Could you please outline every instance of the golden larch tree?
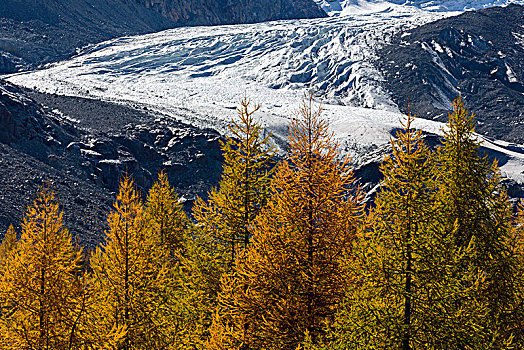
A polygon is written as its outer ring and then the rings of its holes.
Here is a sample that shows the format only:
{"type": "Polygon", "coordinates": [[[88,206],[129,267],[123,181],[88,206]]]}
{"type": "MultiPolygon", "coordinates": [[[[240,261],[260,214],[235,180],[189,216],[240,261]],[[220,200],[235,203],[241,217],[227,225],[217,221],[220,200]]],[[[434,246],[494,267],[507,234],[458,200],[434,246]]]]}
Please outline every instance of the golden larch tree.
{"type": "MultiPolygon", "coordinates": [[[[76,323],[82,311],[76,307],[80,303],[79,276],[81,272],[81,252],[74,249],[71,243],[71,235],[63,224],[62,214],[53,192],[48,187],[43,187],[24,218],[20,240],[14,249],[8,251],[6,259],[3,264],[0,285],[1,316],[0,321],[0,344],[2,349],[76,349],[82,345],[82,330],[76,323]]],[[[11,238],[17,236],[11,230],[11,238]]]]}
{"type": "Polygon", "coordinates": [[[9,253],[9,252],[13,251],[16,245],[17,239],[17,234],[13,226],[14,225],[10,225],[0,245],[0,265],[3,265],[9,253]]]}
{"type": "Polygon", "coordinates": [[[237,255],[250,244],[251,236],[249,228],[260,211],[265,205],[268,198],[269,181],[274,163],[273,150],[269,143],[269,138],[263,136],[263,130],[254,115],[259,109],[259,104],[252,107],[250,102],[245,97],[237,111],[237,118],[232,120],[228,127],[230,134],[221,146],[224,157],[223,171],[218,187],[210,191],[208,201],[198,198],[193,210],[193,216],[195,223],[193,236],[194,240],[190,246],[183,263],[190,277],[186,284],[189,292],[193,299],[193,309],[198,310],[199,316],[195,315],[196,319],[192,342],[208,339],[212,316],[217,304],[217,296],[220,289],[220,280],[223,274],[229,272],[233,268],[237,255]]]}
{"type": "MultiPolygon", "coordinates": [[[[511,344],[512,336],[501,330],[500,323],[490,323],[492,307],[484,296],[490,277],[502,266],[508,268],[507,272],[514,271],[505,253],[496,256],[497,249],[490,249],[488,254],[481,249],[489,241],[476,234],[491,226],[492,234],[498,231],[498,245],[509,243],[505,234],[509,222],[504,190],[498,186],[498,171],[478,155],[478,148],[471,139],[472,120],[457,101],[446,130],[443,145],[434,156],[423,141],[421,132],[412,128],[413,117],[409,115],[405,128],[392,142],[393,152],[381,166],[384,179],[376,201],[376,207],[369,215],[369,229],[361,232],[355,242],[354,259],[348,262],[349,273],[356,279],[337,317],[329,349],[458,349],[505,348],[511,344]],[[474,194],[468,191],[479,191],[485,196],[487,208],[470,209],[465,206],[460,209],[452,203],[471,203],[472,207],[483,205],[470,200],[476,196],[480,199],[480,193],[474,194]],[[498,261],[489,272],[477,264],[481,253],[487,260],[498,261]],[[479,226],[468,224],[468,215],[475,216],[479,226]],[[452,162],[449,154],[462,154],[452,162]],[[445,172],[454,167],[460,175],[445,172]],[[463,166],[455,166],[464,160],[463,166]]],[[[499,288],[488,287],[493,293],[499,288]]]]}
{"type": "Polygon", "coordinates": [[[211,349],[294,349],[309,335],[315,342],[323,333],[323,325],[332,321],[335,312],[344,295],[348,282],[341,266],[342,257],[349,252],[362,211],[360,190],[353,185],[354,179],[348,158],[341,158],[337,150],[337,145],[328,129],[328,122],[321,117],[321,108],[313,109],[313,98],[311,94],[303,103],[299,115],[291,121],[287,159],[279,165],[270,187],[270,200],[255,221],[252,229],[253,243],[238,257],[235,271],[223,278],[220,305],[212,331],[215,336],[207,346],[211,349]]]}
{"type": "Polygon", "coordinates": [[[158,261],[159,269],[163,263],[167,266],[167,272],[164,283],[164,290],[162,297],[166,299],[162,304],[162,310],[159,314],[164,325],[162,335],[166,342],[166,348],[177,349],[186,349],[189,342],[188,338],[192,338],[192,326],[194,322],[194,316],[197,312],[193,308],[191,304],[191,296],[186,285],[190,273],[184,266],[193,238],[189,235],[191,222],[183,210],[183,204],[179,202],[177,194],[169,182],[166,174],[163,170],[159,175],[157,180],[149,192],[145,207],[145,221],[159,248],[165,251],[163,256],[166,261],[158,261]]]}
{"type": "Polygon", "coordinates": [[[166,289],[170,282],[166,260],[166,250],[157,245],[158,237],[148,227],[143,204],[139,193],[130,177],[126,176],[121,181],[114,208],[108,218],[109,229],[106,233],[105,243],[94,252],[90,260],[92,271],[91,287],[96,301],[93,305],[97,309],[91,310],[94,326],[98,335],[103,338],[119,329],[125,328],[125,335],[119,345],[118,349],[168,349],[167,339],[164,335],[166,324],[162,313],[167,302],[166,289]]]}
{"type": "MultiPolygon", "coordinates": [[[[515,305],[524,305],[524,200],[521,200],[517,207],[517,211],[515,215],[512,230],[512,247],[518,264],[514,270],[515,288],[515,305]]],[[[517,334],[515,341],[515,348],[520,348],[524,347],[524,341],[520,334],[520,330],[524,329],[524,310],[521,308],[515,308],[512,316],[509,321],[512,327],[510,330],[513,334],[517,334]]]]}
{"type": "Polygon", "coordinates": [[[189,219],[183,209],[182,203],[179,202],[178,196],[174,189],[169,183],[166,171],[161,171],[158,176],[158,180],[153,185],[148,194],[146,205],[146,219],[153,234],[158,236],[159,244],[167,249],[174,260],[183,248],[187,235],[187,231],[189,224],[189,219]]]}
{"type": "Polygon", "coordinates": [[[403,130],[397,131],[396,138],[391,140],[392,154],[385,159],[380,168],[384,177],[377,195],[374,209],[370,212],[368,228],[360,232],[355,242],[354,259],[348,261],[349,272],[353,277],[353,284],[344,305],[337,318],[337,328],[335,343],[341,349],[368,349],[379,348],[411,350],[418,341],[415,330],[421,327],[421,311],[419,301],[423,292],[420,279],[423,252],[421,248],[426,244],[426,227],[430,221],[432,200],[434,195],[433,168],[430,151],[422,139],[421,132],[412,127],[414,117],[410,114],[405,122],[403,130]]]}
{"type": "MultiPolygon", "coordinates": [[[[464,253],[465,248],[469,250],[458,263],[458,274],[468,276],[467,271],[483,276],[482,284],[477,288],[471,288],[472,293],[466,299],[455,302],[459,312],[470,305],[470,309],[485,310],[484,314],[477,313],[477,329],[482,329],[474,336],[480,347],[492,347],[500,349],[510,347],[514,337],[521,338],[512,329],[510,320],[515,311],[515,284],[514,280],[516,263],[511,232],[511,209],[496,161],[490,162],[487,155],[480,155],[480,142],[475,134],[475,126],[474,115],[466,110],[463,100],[459,98],[453,102],[453,110],[450,114],[442,145],[437,148],[436,158],[439,189],[436,200],[436,211],[439,224],[444,235],[452,234],[455,242],[455,251],[464,253]]],[[[468,277],[463,280],[464,288],[470,288],[473,281],[468,277]]],[[[464,340],[467,344],[472,342],[470,338],[464,340]]]]}
{"type": "Polygon", "coordinates": [[[272,170],[273,163],[272,158],[273,150],[269,145],[269,137],[262,137],[262,127],[255,119],[253,115],[259,110],[260,106],[256,105],[250,110],[250,102],[244,97],[238,110],[238,119],[233,119],[228,127],[231,134],[222,145],[224,159],[223,172],[218,187],[209,192],[209,200],[205,201],[199,198],[193,210],[193,215],[197,224],[216,244],[217,257],[221,257],[227,269],[231,268],[239,251],[246,248],[250,240],[249,227],[267,201],[269,180],[272,170]]]}
{"type": "Polygon", "coordinates": [[[434,159],[429,148],[424,142],[421,131],[412,127],[415,117],[409,114],[402,130],[397,131],[396,138],[391,140],[392,152],[380,166],[384,177],[375,202],[375,208],[369,212],[367,228],[359,232],[355,241],[352,259],[347,260],[348,273],[352,278],[352,285],[337,316],[337,320],[327,339],[327,349],[455,349],[442,344],[442,339],[452,342],[455,338],[449,323],[456,315],[448,314],[447,309],[455,301],[457,295],[464,295],[462,279],[456,276],[456,266],[460,257],[453,249],[454,237],[438,235],[435,224],[435,198],[437,190],[434,159]]]}

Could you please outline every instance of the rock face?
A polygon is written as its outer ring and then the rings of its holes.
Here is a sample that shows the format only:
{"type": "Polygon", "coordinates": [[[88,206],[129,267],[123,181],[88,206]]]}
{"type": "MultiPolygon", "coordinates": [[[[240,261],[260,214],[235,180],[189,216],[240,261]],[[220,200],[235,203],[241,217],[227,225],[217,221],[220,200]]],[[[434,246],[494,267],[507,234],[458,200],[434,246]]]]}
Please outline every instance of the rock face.
{"type": "Polygon", "coordinates": [[[78,48],[120,36],[148,33],[178,26],[228,24],[264,21],[280,19],[321,17],[327,15],[311,0],[162,0],[0,0],[0,74],[11,73],[21,69],[30,69],[39,65],[68,58],[75,54],[78,48]]]}
{"type": "Polygon", "coordinates": [[[210,25],[248,23],[252,23],[282,19],[312,18],[319,17],[325,17],[326,13],[319,8],[312,0],[207,0],[199,1],[177,0],[138,0],[146,7],[155,10],[179,25],[210,25]]]}
{"type": "Polygon", "coordinates": [[[46,125],[44,119],[38,117],[42,114],[42,110],[26,96],[21,91],[21,90],[10,84],[4,83],[0,85],[0,143],[13,144],[19,142],[23,143],[23,148],[32,152],[41,147],[39,142],[45,140],[50,144],[52,135],[46,132],[46,125]]]}
{"type": "Polygon", "coordinates": [[[205,196],[210,187],[216,184],[221,173],[220,135],[213,131],[199,129],[181,123],[170,117],[128,107],[94,100],[41,94],[24,90],[0,80],[0,182],[2,190],[0,194],[0,235],[5,233],[9,224],[20,225],[27,206],[40,187],[48,182],[58,193],[65,215],[66,225],[73,231],[79,244],[91,247],[99,242],[105,228],[106,217],[114,198],[122,174],[127,173],[133,176],[137,184],[144,194],[151,186],[160,170],[165,170],[172,184],[190,205],[195,196],[205,196]]]}
{"type": "Polygon", "coordinates": [[[409,102],[412,111],[422,117],[445,121],[453,99],[462,94],[468,108],[476,112],[478,125],[477,131],[495,138],[517,143],[524,143],[524,6],[511,5],[506,7],[500,7],[471,12],[437,21],[401,34],[390,44],[381,49],[379,63],[386,79],[393,98],[404,110],[409,102]]]}
{"type": "Polygon", "coordinates": [[[129,1],[115,0],[2,0],[0,4],[0,73],[10,73],[17,70],[34,68],[39,65],[68,58],[76,53],[76,49],[92,43],[100,42],[117,36],[130,35],[156,31],[172,27],[171,22],[155,11],[147,9],[140,5],[129,1]]]}

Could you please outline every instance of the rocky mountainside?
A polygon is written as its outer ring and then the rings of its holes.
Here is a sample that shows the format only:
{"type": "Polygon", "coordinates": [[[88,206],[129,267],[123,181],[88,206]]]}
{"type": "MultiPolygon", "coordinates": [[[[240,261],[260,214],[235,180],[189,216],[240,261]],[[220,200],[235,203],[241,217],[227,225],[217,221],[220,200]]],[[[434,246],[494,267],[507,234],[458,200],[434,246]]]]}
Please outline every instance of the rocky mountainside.
{"type": "Polygon", "coordinates": [[[5,232],[9,224],[19,225],[27,206],[40,186],[47,183],[58,192],[68,226],[75,234],[79,243],[88,246],[96,245],[103,232],[106,215],[112,204],[121,174],[126,172],[133,176],[138,186],[145,192],[150,188],[159,170],[166,170],[170,180],[189,206],[196,195],[205,196],[208,189],[217,183],[221,168],[220,135],[213,131],[200,129],[181,123],[170,117],[135,108],[87,99],[48,95],[26,91],[0,80],[0,182],[2,190],[0,194],[0,232],[5,232]]]}
{"type": "Polygon", "coordinates": [[[228,24],[265,21],[281,19],[322,17],[327,15],[311,0],[210,0],[204,1],[188,0],[3,0],[0,3],[0,74],[10,73],[23,69],[30,69],[42,64],[68,58],[75,54],[78,48],[120,36],[148,33],[179,26],[228,24]]]}
{"type": "MultiPolygon", "coordinates": [[[[79,243],[86,246],[95,246],[103,233],[105,218],[111,206],[121,174],[126,172],[132,175],[140,188],[145,191],[151,187],[157,172],[165,168],[174,186],[190,206],[195,195],[205,196],[208,189],[217,183],[221,170],[220,136],[216,131],[202,129],[179,122],[176,117],[151,112],[143,107],[128,106],[88,99],[37,93],[0,80],[0,182],[2,190],[0,196],[0,232],[5,232],[9,224],[20,224],[27,206],[40,186],[48,182],[57,190],[65,212],[67,225],[73,230],[79,243]]],[[[229,24],[295,18],[325,17],[325,13],[311,0],[268,0],[264,1],[244,0],[210,1],[183,0],[1,0],[0,5],[0,74],[29,69],[73,56],[84,46],[117,37],[158,31],[179,26],[229,24]]]]}
{"type": "Polygon", "coordinates": [[[459,16],[439,20],[400,34],[379,52],[380,59],[378,62],[386,79],[386,85],[395,101],[404,111],[409,102],[412,111],[425,118],[430,118],[442,121],[446,120],[451,101],[459,95],[463,96],[468,107],[476,112],[478,123],[477,131],[485,135],[515,143],[524,144],[524,6],[511,5],[504,8],[498,7],[472,12],[467,12],[459,16]]]}
{"type": "Polygon", "coordinates": [[[291,19],[325,17],[326,13],[321,9],[311,0],[203,0],[199,1],[177,0],[135,0],[148,8],[155,10],[178,25],[211,25],[249,23],[254,23],[282,19],[291,19]]]}
{"type": "Polygon", "coordinates": [[[77,49],[91,43],[95,43],[119,36],[151,32],[168,28],[173,25],[168,20],[154,11],[132,2],[124,2],[120,0],[106,0],[102,1],[90,0],[2,0],[0,4],[0,73],[7,73],[30,68],[53,61],[65,59],[75,54],[77,49]]]}

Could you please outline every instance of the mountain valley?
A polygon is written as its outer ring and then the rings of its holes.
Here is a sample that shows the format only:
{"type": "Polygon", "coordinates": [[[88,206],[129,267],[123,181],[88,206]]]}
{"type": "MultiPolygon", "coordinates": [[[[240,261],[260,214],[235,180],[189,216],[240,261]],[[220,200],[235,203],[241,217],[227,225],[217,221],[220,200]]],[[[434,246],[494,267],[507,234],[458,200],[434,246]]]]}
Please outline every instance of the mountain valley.
{"type": "MultiPolygon", "coordinates": [[[[361,184],[371,199],[380,181],[378,166],[389,149],[389,139],[400,126],[407,104],[421,117],[415,121],[431,145],[437,144],[452,100],[460,93],[464,96],[467,106],[477,115],[479,138],[484,139],[483,150],[493,159],[498,159],[511,197],[515,200],[524,197],[523,83],[524,79],[523,45],[524,29],[522,1],[439,2],[416,1],[316,1],[329,15],[305,11],[305,2],[273,2],[280,5],[250,19],[234,20],[226,12],[222,23],[213,15],[200,14],[184,24],[215,24],[283,18],[277,11],[293,4],[298,17],[321,17],[246,24],[173,28],[177,17],[167,9],[165,1],[140,2],[139,16],[128,22],[115,18],[121,24],[108,31],[87,25],[84,38],[61,39],[60,32],[52,31],[53,12],[40,12],[40,18],[4,17],[4,62],[4,80],[0,84],[0,182],[4,190],[0,197],[5,209],[0,214],[0,233],[11,223],[18,224],[37,187],[49,180],[59,190],[69,226],[83,245],[94,246],[103,234],[100,225],[111,205],[121,171],[129,171],[143,190],[149,188],[158,171],[164,169],[189,208],[195,196],[203,196],[219,180],[221,159],[219,142],[227,133],[227,123],[235,114],[236,106],[245,95],[262,106],[257,116],[279,151],[284,149],[288,124],[306,91],[314,91],[316,102],[321,103],[342,151],[352,157],[361,184]],[[65,43],[45,52],[46,40],[65,43]],[[9,40],[20,32],[29,33],[18,41],[9,40]],[[473,12],[472,3],[486,9],[473,12]],[[497,31],[491,30],[495,23],[502,23],[497,31]],[[44,64],[40,69],[20,72],[44,64]],[[17,50],[5,50],[8,44],[17,50]]],[[[187,6],[186,20],[195,9],[187,6]]],[[[245,1],[247,7],[258,3],[245,1]]]]}

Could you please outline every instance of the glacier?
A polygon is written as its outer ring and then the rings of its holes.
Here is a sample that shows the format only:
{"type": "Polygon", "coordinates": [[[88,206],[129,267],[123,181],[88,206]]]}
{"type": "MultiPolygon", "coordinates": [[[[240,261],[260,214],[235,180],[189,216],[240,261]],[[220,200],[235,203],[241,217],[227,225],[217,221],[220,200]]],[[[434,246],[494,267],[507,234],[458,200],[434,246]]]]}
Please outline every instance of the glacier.
{"type": "MultiPolygon", "coordinates": [[[[385,147],[396,129],[400,127],[403,116],[382,85],[384,78],[374,64],[379,58],[375,52],[401,30],[409,36],[409,29],[442,18],[456,15],[466,10],[510,3],[524,4],[524,0],[520,1],[453,1],[439,0],[432,1],[316,0],[331,16],[323,19],[279,21],[245,25],[179,28],[146,35],[119,38],[84,48],[70,60],[48,65],[39,70],[14,74],[4,77],[12,83],[47,93],[90,98],[136,106],[169,115],[196,126],[211,128],[227,134],[227,124],[235,113],[235,108],[244,96],[261,105],[258,117],[268,133],[272,133],[277,146],[284,146],[289,118],[293,118],[305,93],[313,92],[316,100],[321,105],[342,150],[358,162],[373,151],[385,147]]],[[[524,185],[524,153],[512,151],[510,145],[479,135],[484,141],[484,147],[506,154],[509,159],[501,168],[504,175],[524,185]]],[[[445,124],[430,120],[417,119],[415,126],[429,133],[441,134],[445,124]]]]}

